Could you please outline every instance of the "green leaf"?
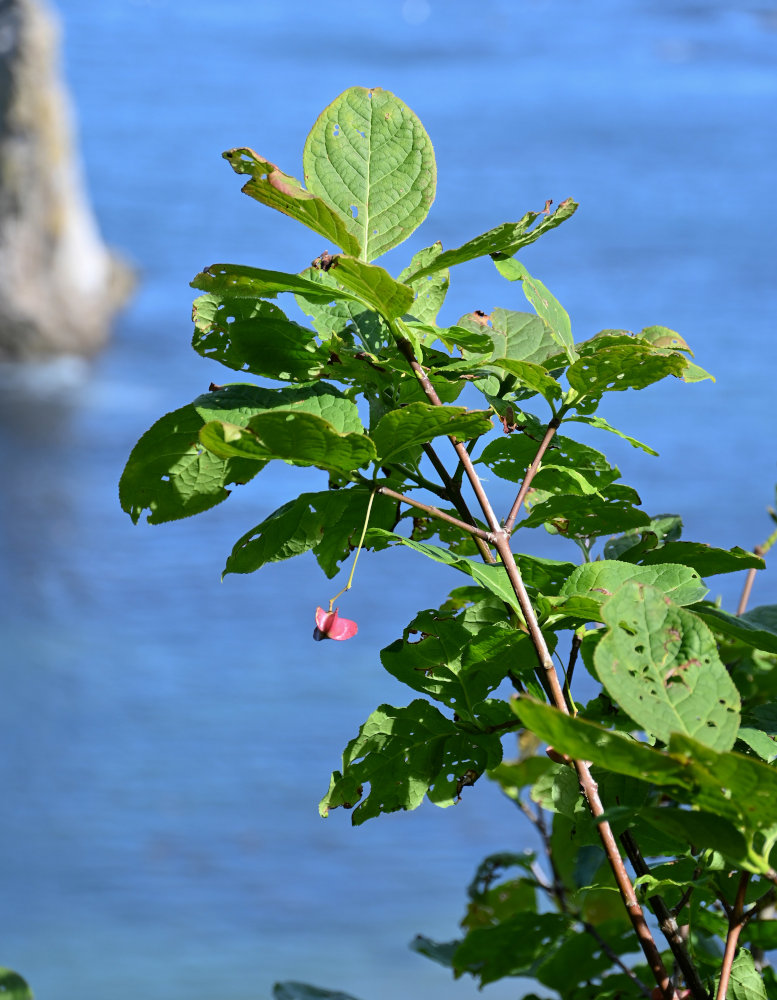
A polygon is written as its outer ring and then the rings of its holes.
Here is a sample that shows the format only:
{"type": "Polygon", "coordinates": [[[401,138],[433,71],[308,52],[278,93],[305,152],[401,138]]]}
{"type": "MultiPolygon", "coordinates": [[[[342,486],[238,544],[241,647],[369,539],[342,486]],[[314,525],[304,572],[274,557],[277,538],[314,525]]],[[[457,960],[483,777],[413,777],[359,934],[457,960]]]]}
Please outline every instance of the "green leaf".
{"type": "Polygon", "coordinates": [[[205,268],[190,283],[191,287],[231,299],[238,298],[274,298],[278,293],[288,292],[325,302],[337,299],[356,302],[358,297],[334,284],[327,286],[298,274],[274,271],[233,264],[214,264],[205,268]]]}
{"type": "MultiPolygon", "coordinates": [[[[715,850],[726,856],[734,864],[752,871],[747,840],[731,820],[710,812],[682,809],[671,807],[643,807],[639,813],[639,819],[674,838],[688,843],[696,848],[707,848],[715,850]]],[[[648,895],[662,892],[662,886],[647,883],[648,895]]]]}
{"type": "Polygon", "coordinates": [[[654,456],[658,456],[658,453],[648,445],[641,442],[610,425],[604,418],[597,415],[590,415],[577,413],[568,415],[565,419],[573,421],[580,422],[599,429],[605,430],[618,436],[625,440],[634,447],[654,456]]]}
{"type": "Polygon", "coordinates": [[[600,602],[604,602],[628,582],[638,583],[659,589],[677,605],[688,605],[700,600],[707,591],[696,571],[685,566],[673,564],[655,566],[648,568],[611,560],[601,560],[576,567],[561,589],[559,596],[576,595],[590,596],[600,602]]]}
{"type": "MultiPolygon", "coordinates": [[[[290,558],[312,549],[321,567],[330,579],[337,574],[339,564],[355,548],[365,518],[370,491],[360,485],[348,488],[314,493],[305,493],[274,511],[271,515],[240,538],[235,544],[227,561],[223,574],[253,572],[266,563],[290,558]]],[[[370,520],[373,526],[390,528],[396,519],[396,503],[381,495],[375,495],[370,520]]]]}
{"type": "Polygon", "coordinates": [[[559,384],[544,367],[531,362],[502,358],[489,361],[489,365],[516,377],[522,386],[540,394],[547,400],[551,401],[561,396],[561,388],[559,384]]]}
{"type": "Polygon", "coordinates": [[[347,253],[359,256],[362,248],[359,241],[349,230],[349,225],[325,200],[304,189],[297,179],[282,172],[278,167],[249,148],[235,148],[222,154],[236,173],[249,175],[251,179],[242,187],[242,192],[258,201],[295,219],[321,235],[347,253]]]}
{"type": "Polygon", "coordinates": [[[715,631],[727,637],[743,642],[752,647],[772,653],[777,653],[777,628],[765,628],[759,627],[764,618],[759,616],[760,609],[738,617],[710,605],[699,604],[690,608],[715,631]],[[753,614],[757,615],[755,622],[750,618],[753,614]]]}
{"type": "Polygon", "coordinates": [[[419,322],[427,324],[435,324],[439,310],[444,302],[449,286],[449,272],[447,268],[425,277],[417,278],[410,282],[405,279],[437,258],[442,253],[442,244],[438,242],[429,247],[418,251],[413,257],[409,266],[400,273],[397,281],[410,285],[415,293],[415,299],[410,309],[412,316],[419,322]]]}
{"type": "Polygon", "coordinates": [[[532,504],[529,515],[518,523],[517,527],[538,527],[548,523],[561,534],[573,537],[595,537],[614,533],[649,523],[649,516],[629,503],[609,498],[605,489],[599,495],[576,496],[556,495],[532,504]]]}
{"type": "Polygon", "coordinates": [[[272,994],[274,1000],[356,1000],[351,995],[338,991],[332,991],[307,984],[293,981],[286,981],[274,984],[272,994]]]}
{"type": "Polygon", "coordinates": [[[547,913],[543,914],[521,913],[493,927],[477,928],[469,932],[454,954],[453,961],[456,976],[467,972],[479,980],[481,987],[505,977],[532,973],[535,963],[545,956],[563,935],[569,924],[569,918],[561,914],[547,913]]]}
{"type": "MultiPolygon", "coordinates": [[[[543,457],[541,467],[534,480],[537,489],[553,492],[544,477],[551,473],[556,476],[560,473],[570,472],[569,479],[580,483],[581,478],[587,484],[587,488],[569,489],[569,493],[594,493],[609,485],[620,476],[618,470],[610,466],[605,456],[598,451],[571,438],[556,434],[543,457]]],[[[488,443],[477,461],[487,466],[499,477],[515,483],[522,482],[529,466],[535,459],[540,443],[537,437],[527,429],[526,433],[509,435],[488,443]]]]}
{"type": "Polygon", "coordinates": [[[641,559],[642,565],[652,565],[658,563],[678,563],[692,568],[703,577],[751,568],[764,569],[766,564],[763,559],[738,547],[728,550],[715,548],[705,544],[687,541],[673,541],[645,553],[641,559]]]}
{"type": "Polygon", "coordinates": [[[739,694],[718,654],[715,638],[697,616],[674,605],[663,590],[630,580],[603,604],[603,616],[609,630],[596,647],[594,661],[597,675],[612,699],[646,731],[666,743],[672,733],[683,733],[717,750],[729,750],[734,744],[739,724],[739,694]]]}
{"type": "Polygon", "coordinates": [[[487,255],[500,254],[506,256],[512,256],[524,247],[532,243],[545,233],[561,224],[575,212],[578,206],[571,198],[560,203],[556,210],[544,217],[542,221],[532,229],[533,225],[543,212],[528,212],[516,223],[505,223],[469,241],[458,248],[444,252],[428,264],[411,275],[410,280],[414,281],[448,267],[487,255]]]}
{"type": "Polygon", "coordinates": [[[606,542],[604,548],[605,559],[618,559],[632,563],[639,563],[646,552],[679,538],[682,531],[682,519],[679,515],[663,514],[651,518],[650,523],[638,529],[634,529],[606,542]]]}
{"type": "Polygon", "coordinates": [[[119,484],[120,504],[136,524],[145,509],[149,511],[148,522],[155,524],[190,516],[205,511],[226,499],[230,492],[226,487],[233,483],[245,483],[258,473],[263,466],[236,457],[220,458],[205,450],[197,437],[205,422],[223,417],[235,424],[245,425],[252,416],[276,402],[275,391],[247,385],[233,385],[200,396],[192,403],[160,418],[140,439],[131,452],[119,484]]]}
{"type": "Polygon", "coordinates": [[[33,993],[26,981],[17,973],[6,968],[0,968],[0,990],[5,1000],[34,1000],[33,993]]]}
{"type": "Polygon", "coordinates": [[[641,389],[669,375],[681,375],[688,362],[679,354],[661,354],[653,352],[649,347],[635,343],[630,345],[624,345],[604,348],[591,355],[584,356],[569,367],[567,375],[570,385],[580,393],[586,395],[598,395],[606,391],[620,391],[630,388],[641,389]]]}
{"type": "Polygon", "coordinates": [[[777,743],[774,738],[761,730],[745,726],[741,726],[737,734],[737,739],[743,742],[755,752],[760,758],[768,763],[772,763],[777,756],[777,743]]]}
{"type": "Polygon", "coordinates": [[[369,261],[381,255],[407,238],[424,220],[434,199],[436,184],[436,166],[432,144],[421,122],[409,107],[387,90],[352,87],[341,94],[320,114],[305,143],[303,161],[305,182],[312,193],[334,207],[363,251],[348,251],[369,261]]]}
{"type": "Polygon", "coordinates": [[[574,346],[569,316],[566,311],[542,282],[532,277],[522,263],[511,257],[507,260],[495,260],[495,266],[502,276],[511,281],[520,280],[525,296],[534,307],[538,315],[544,320],[551,332],[556,343],[562,348],[571,364],[575,363],[579,356],[574,346]]]}
{"type": "Polygon", "coordinates": [[[333,773],[329,790],[320,804],[320,814],[325,817],[331,809],[340,806],[353,809],[352,824],[358,825],[382,813],[417,808],[426,796],[438,806],[447,807],[457,802],[467,772],[474,772],[476,776],[498,764],[501,759],[501,744],[498,736],[476,732],[465,732],[426,701],[416,700],[404,709],[382,704],[368,719],[360,729],[358,736],[349,742],[343,754],[343,771],[333,773]]]}
{"type": "Polygon", "coordinates": [[[738,952],[734,960],[731,970],[729,984],[726,993],[727,1000],[769,1000],[761,974],[756,970],[752,954],[746,949],[741,948],[738,952]]]}
{"type": "Polygon", "coordinates": [[[453,968],[453,957],[460,943],[459,939],[448,942],[438,942],[419,934],[410,942],[410,949],[448,968],[453,968]]]}
{"type": "Polygon", "coordinates": [[[463,351],[464,357],[474,363],[485,364],[500,362],[506,359],[542,365],[550,358],[558,358],[558,346],[549,327],[540,317],[533,314],[495,308],[488,318],[490,325],[468,315],[458,320],[458,326],[477,334],[488,336],[492,345],[489,356],[467,350],[463,351]]]}
{"type": "Polygon", "coordinates": [[[486,626],[473,632],[459,617],[445,616],[442,611],[428,610],[419,613],[404,630],[403,638],[395,641],[381,651],[381,663],[389,673],[414,690],[427,695],[453,710],[459,719],[477,724],[480,705],[510,672],[532,671],[536,666],[536,657],[529,636],[504,624],[486,626]]]}
{"type": "Polygon", "coordinates": [[[202,356],[219,362],[234,370],[280,380],[301,382],[310,381],[325,374],[329,355],[328,349],[318,345],[313,332],[288,319],[279,307],[266,301],[207,294],[195,299],[193,315],[195,326],[192,347],[202,356]]]}
{"type": "Polygon", "coordinates": [[[463,441],[474,438],[493,429],[488,411],[468,411],[462,407],[440,407],[428,403],[416,402],[397,410],[393,410],[384,415],[371,432],[380,464],[387,464],[396,460],[407,449],[428,442],[439,435],[452,435],[463,441]]]}
{"type": "Polygon", "coordinates": [[[371,439],[362,433],[341,433],[330,423],[318,415],[302,411],[272,410],[253,417],[246,428],[219,421],[209,422],[200,432],[200,440],[207,449],[222,458],[236,457],[256,460],[282,459],[296,465],[312,465],[336,473],[348,473],[375,460],[375,449],[371,439]]]}
{"type": "Polygon", "coordinates": [[[389,320],[402,316],[410,307],[414,299],[414,290],[409,286],[398,282],[383,268],[346,255],[338,255],[334,259],[330,272],[336,269],[336,281],[349,289],[363,302],[389,320]]]}

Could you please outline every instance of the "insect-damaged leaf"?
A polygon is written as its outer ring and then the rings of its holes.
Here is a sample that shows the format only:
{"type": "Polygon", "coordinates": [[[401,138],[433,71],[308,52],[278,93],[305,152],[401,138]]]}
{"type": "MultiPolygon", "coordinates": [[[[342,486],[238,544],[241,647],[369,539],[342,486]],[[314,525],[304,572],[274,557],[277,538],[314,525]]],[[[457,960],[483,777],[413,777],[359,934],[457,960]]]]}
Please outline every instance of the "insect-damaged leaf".
{"type": "Polygon", "coordinates": [[[359,240],[349,229],[347,221],[323,199],[304,189],[297,179],[281,171],[278,167],[249,148],[235,148],[222,154],[236,173],[250,175],[251,179],[242,188],[243,192],[256,200],[301,222],[345,251],[358,256],[362,250],[359,240]]]}
{"type": "Polygon", "coordinates": [[[634,343],[604,348],[581,358],[568,368],[567,377],[571,386],[583,395],[598,395],[606,391],[621,391],[629,388],[641,389],[669,375],[681,375],[688,363],[686,358],[679,354],[656,353],[645,345],[634,343]]]}
{"type": "Polygon", "coordinates": [[[363,433],[340,433],[332,424],[315,414],[299,411],[276,410],[265,412],[253,418],[246,429],[228,423],[216,421],[206,424],[200,433],[200,440],[208,450],[221,457],[253,458],[258,460],[281,459],[297,465],[312,465],[336,473],[348,473],[374,460],[375,450],[372,441],[363,433]]]}
{"type": "Polygon", "coordinates": [[[383,416],[371,432],[380,462],[387,463],[394,461],[407,449],[430,441],[440,435],[452,435],[463,441],[474,438],[493,429],[488,411],[468,411],[462,407],[442,407],[417,401],[397,410],[393,410],[383,416]]]}
{"type": "Polygon", "coordinates": [[[195,299],[193,315],[195,326],[192,346],[201,356],[217,361],[234,370],[285,381],[310,381],[324,374],[329,357],[328,349],[318,345],[313,332],[288,319],[279,307],[266,301],[220,294],[207,294],[195,299]]]}
{"type": "MultiPolygon", "coordinates": [[[[361,485],[337,490],[328,490],[316,493],[305,493],[274,511],[271,515],[240,538],[235,544],[225,566],[224,573],[250,573],[269,562],[290,558],[312,549],[320,565],[329,578],[337,574],[339,563],[346,558],[356,545],[369,500],[370,491],[361,485]]],[[[396,503],[381,495],[375,495],[369,521],[375,527],[391,528],[396,519],[396,503]]]]}
{"type": "Polygon", "coordinates": [[[537,219],[541,217],[543,212],[528,212],[516,223],[505,223],[469,241],[458,248],[444,252],[428,264],[409,276],[408,281],[414,281],[447,267],[462,263],[487,255],[495,255],[512,256],[524,247],[532,243],[546,232],[558,226],[575,212],[578,206],[570,197],[564,201],[551,213],[545,216],[540,223],[532,228],[537,219]]]}
{"type": "Polygon", "coordinates": [[[303,156],[305,182],[309,190],[335,209],[362,250],[347,251],[370,261],[405,240],[424,220],[433,201],[436,187],[436,166],[432,144],[421,122],[407,105],[390,92],[379,88],[352,87],[341,94],[319,116],[306,141],[303,156]]]}
{"type": "Polygon", "coordinates": [[[412,288],[395,280],[386,270],[376,265],[370,264],[351,256],[339,255],[334,258],[336,266],[332,266],[329,272],[330,276],[334,275],[336,282],[347,287],[363,302],[389,320],[400,317],[410,308],[414,298],[414,292],[412,288]]]}
{"type": "Polygon", "coordinates": [[[460,327],[489,338],[492,346],[489,353],[483,354],[479,349],[471,350],[467,347],[463,352],[464,358],[481,364],[495,362],[501,359],[506,359],[542,365],[551,358],[558,359],[561,364],[565,363],[564,356],[549,327],[540,317],[530,313],[495,308],[490,314],[488,323],[481,322],[473,318],[472,314],[467,314],[457,322],[460,327]]]}
{"type": "Polygon", "coordinates": [[[437,805],[444,807],[454,804],[460,793],[463,779],[472,771],[477,776],[501,762],[502,750],[499,737],[493,734],[464,731],[426,701],[416,700],[404,709],[382,704],[363,724],[357,737],[350,741],[343,754],[343,770],[332,774],[330,786],[319,807],[323,816],[336,807],[354,808],[352,823],[358,825],[382,813],[417,808],[426,796],[437,805]]]}
{"type": "Polygon", "coordinates": [[[414,290],[416,297],[409,310],[416,321],[427,324],[434,324],[449,287],[449,272],[447,268],[432,275],[414,279],[411,283],[406,280],[411,274],[432,261],[442,252],[442,246],[439,242],[429,247],[417,252],[413,257],[409,266],[400,273],[398,280],[410,285],[414,290]]]}
{"type": "Polygon", "coordinates": [[[215,264],[207,267],[192,280],[191,287],[231,298],[273,298],[282,292],[289,292],[327,303],[334,299],[349,301],[358,301],[357,297],[347,290],[341,289],[333,284],[324,286],[319,282],[298,274],[261,269],[241,265],[215,264]]]}
{"type": "Polygon", "coordinates": [[[708,592],[696,571],[683,565],[674,564],[658,565],[650,567],[636,566],[614,560],[599,560],[577,567],[561,589],[559,596],[578,595],[589,596],[601,603],[612,597],[625,583],[634,582],[657,588],[677,605],[687,605],[698,601],[708,592]]]}
{"type": "Polygon", "coordinates": [[[597,676],[613,700],[647,732],[668,743],[671,733],[685,734],[716,750],[728,750],[733,746],[739,725],[739,694],[718,654],[714,636],[697,616],[677,606],[660,590],[633,581],[623,585],[603,606],[602,613],[609,630],[596,647],[594,661],[597,676]]]}

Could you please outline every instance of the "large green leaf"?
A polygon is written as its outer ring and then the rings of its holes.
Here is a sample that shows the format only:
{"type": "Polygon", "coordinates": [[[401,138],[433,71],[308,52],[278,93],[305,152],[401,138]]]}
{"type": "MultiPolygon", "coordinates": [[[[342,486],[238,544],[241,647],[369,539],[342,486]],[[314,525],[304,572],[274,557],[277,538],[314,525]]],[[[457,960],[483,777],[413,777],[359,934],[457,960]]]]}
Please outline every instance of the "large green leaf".
{"type": "Polygon", "coordinates": [[[579,206],[570,198],[564,201],[551,213],[544,216],[538,226],[533,224],[545,213],[539,212],[528,212],[518,222],[502,224],[455,249],[443,252],[435,259],[409,276],[408,281],[414,281],[448,267],[488,255],[512,256],[524,247],[532,243],[545,233],[559,225],[573,214],[579,206]]]}
{"type": "Polygon", "coordinates": [[[749,568],[762,569],[766,567],[763,559],[738,547],[728,550],[715,548],[705,544],[687,541],[673,541],[644,553],[641,558],[642,565],[673,562],[692,568],[703,577],[738,571],[749,568]]]}
{"type": "MultiPolygon", "coordinates": [[[[535,488],[549,492],[563,492],[569,494],[581,494],[596,493],[619,478],[619,470],[610,466],[605,456],[591,447],[564,436],[556,434],[543,457],[539,472],[534,477],[535,488]],[[564,481],[571,487],[567,490],[556,490],[553,484],[564,481]]],[[[500,438],[487,444],[477,461],[487,466],[502,479],[517,483],[522,482],[529,466],[535,459],[540,443],[535,434],[523,433],[500,438]]]]}
{"type": "Polygon", "coordinates": [[[462,407],[443,407],[421,402],[416,402],[397,410],[393,410],[383,416],[372,430],[372,436],[381,464],[387,464],[395,460],[407,449],[430,441],[439,435],[452,435],[463,441],[474,438],[493,429],[488,411],[468,411],[462,407]]]}
{"type": "Polygon", "coordinates": [[[207,449],[222,458],[234,457],[266,461],[273,458],[280,459],[299,465],[312,465],[336,473],[348,473],[375,460],[375,449],[371,439],[362,433],[349,432],[341,433],[330,422],[315,414],[303,411],[273,410],[252,417],[246,429],[223,421],[214,421],[205,425],[200,432],[200,440],[207,449]]]}
{"type": "Polygon", "coordinates": [[[532,277],[523,264],[514,258],[495,261],[496,269],[510,281],[521,280],[524,293],[540,317],[544,320],[558,345],[562,348],[571,364],[575,362],[579,356],[574,346],[570,320],[566,311],[543,283],[532,277]]]}
{"type": "Polygon", "coordinates": [[[517,526],[522,527],[537,527],[548,524],[561,534],[573,537],[595,537],[612,534],[649,523],[650,519],[647,514],[630,503],[611,496],[610,491],[615,487],[611,486],[597,494],[568,496],[564,495],[554,495],[533,504],[528,514],[517,526]]]}
{"type": "Polygon", "coordinates": [[[669,375],[681,375],[688,362],[686,358],[678,354],[658,354],[642,344],[635,344],[606,347],[579,359],[567,371],[567,377],[571,386],[582,394],[598,395],[606,391],[620,391],[630,388],[641,389],[669,375]]]}
{"type": "Polygon", "coordinates": [[[598,677],[612,699],[646,731],[666,743],[673,732],[685,734],[719,751],[729,750],[734,744],[739,724],[739,694],[718,654],[715,639],[709,630],[697,616],[673,604],[663,590],[630,580],[603,604],[603,617],[609,631],[596,646],[594,664],[598,677]]]}
{"type": "Polygon", "coordinates": [[[199,354],[235,370],[279,380],[301,382],[310,381],[325,374],[330,351],[318,345],[313,332],[288,319],[279,307],[267,301],[217,294],[206,294],[195,299],[193,314],[195,328],[192,345],[199,354]]]}
{"type": "Polygon", "coordinates": [[[305,143],[303,161],[305,182],[309,190],[335,209],[363,251],[347,251],[370,261],[405,240],[424,220],[433,201],[436,187],[436,167],[432,144],[421,122],[409,107],[388,91],[377,88],[352,87],[340,95],[320,114],[305,143]]]}
{"type": "MultiPolygon", "coordinates": [[[[263,521],[240,538],[235,544],[225,566],[224,574],[253,572],[266,563],[290,558],[312,549],[319,563],[330,578],[337,573],[339,564],[356,546],[366,513],[370,491],[361,485],[343,489],[303,494],[279,508],[263,521]]],[[[378,494],[373,501],[370,522],[373,526],[390,528],[396,519],[396,502],[378,494]]]]}
{"type": "Polygon", "coordinates": [[[768,994],[761,974],[756,970],[752,954],[746,949],[739,949],[731,968],[729,984],[726,994],[727,1000],[768,1000],[768,994]]]}
{"type": "Polygon", "coordinates": [[[242,188],[243,193],[301,222],[333,243],[344,251],[358,256],[361,252],[361,245],[358,239],[349,229],[348,222],[323,199],[304,189],[297,179],[281,171],[278,167],[249,148],[235,148],[222,154],[236,173],[250,175],[251,179],[242,188]]]}
{"type": "Polygon", "coordinates": [[[417,278],[410,282],[405,281],[409,276],[438,257],[442,251],[442,244],[438,242],[429,247],[418,251],[413,257],[409,266],[400,273],[398,280],[410,285],[415,293],[415,299],[409,311],[416,321],[428,324],[434,324],[449,287],[449,272],[447,268],[425,277],[417,278]]]}
{"type": "Polygon", "coordinates": [[[231,298],[274,298],[278,293],[289,292],[327,303],[334,299],[357,301],[356,295],[333,284],[326,286],[302,275],[230,264],[216,264],[208,266],[191,281],[191,287],[231,298]]]}
{"type": "Polygon", "coordinates": [[[382,650],[381,662],[388,672],[413,689],[439,701],[454,711],[460,720],[477,723],[479,706],[510,672],[534,671],[536,664],[536,655],[528,635],[512,628],[505,622],[500,625],[489,624],[474,631],[459,617],[454,618],[434,609],[419,613],[404,630],[403,637],[382,650]]]}
{"type": "Polygon", "coordinates": [[[349,742],[343,754],[342,772],[333,772],[329,790],[320,804],[321,816],[337,807],[354,808],[352,823],[358,825],[382,813],[417,808],[426,796],[437,805],[445,807],[456,803],[469,771],[477,775],[499,764],[502,754],[499,737],[493,734],[464,731],[426,701],[416,700],[403,709],[382,704],[360,728],[359,735],[349,742]]]}
{"type": "Polygon", "coordinates": [[[280,394],[276,391],[249,385],[232,385],[200,396],[192,403],[160,418],[140,439],[131,452],[119,484],[119,495],[122,508],[137,522],[145,509],[149,510],[148,521],[155,524],[194,515],[210,508],[226,499],[230,492],[226,487],[233,483],[245,483],[263,468],[254,461],[245,461],[236,456],[220,458],[205,450],[200,443],[198,434],[206,422],[223,418],[242,427],[257,413],[288,400],[320,399],[323,393],[320,388],[300,390],[297,395],[280,394]]]}
{"type": "Polygon", "coordinates": [[[487,363],[508,359],[542,365],[546,360],[559,354],[559,349],[551,331],[543,319],[534,314],[496,308],[490,314],[488,324],[474,319],[469,315],[463,317],[457,322],[460,327],[489,337],[492,347],[489,355],[484,355],[479,351],[463,350],[465,359],[480,363],[487,363]]]}
{"type": "Polygon", "coordinates": [[[569,916],[553,913],[538,914],[529,912],[516,915],[492,927],[477,928],[469,933],[453,955],[453,966],[457,975],[468,973],[479,979],[481,987],[507,976],[518,976],[531,973],[536,965],[557,943],[569,925],[569,916]]]}
{"type": "Polygon", "coordinates": [[[551,401],[561,396],[561,388],[559,384],[543,366],[526,361],[519,361],[512,359],[500,358],[489,361],[489,367],[494,368],[514,376],[522,386],[532,391],[541,394],[546,400],[551,401]]]}
{"type": "Polygon", "coordinates": [[[636,566],[613,560],[600,560],[577,567],[561,589],[559,596],[578,595],[589,596],[601,603],[607,600],[626,583],[633,582],[657,588],[677,605],[688,605],[700,600],[708,592],[697,572],[683,565],[671,564],[648,567],[636,566]]]}
{"type": "Polygon", "coordinates": [[[398,282],[383,268],[346,255],[337,255],[329,272],[335,271],[335,280],[350,289],[363,302],[389,320],[398,318],[409,309],[414,299],[414,290],[409,286],[398,282]]]}

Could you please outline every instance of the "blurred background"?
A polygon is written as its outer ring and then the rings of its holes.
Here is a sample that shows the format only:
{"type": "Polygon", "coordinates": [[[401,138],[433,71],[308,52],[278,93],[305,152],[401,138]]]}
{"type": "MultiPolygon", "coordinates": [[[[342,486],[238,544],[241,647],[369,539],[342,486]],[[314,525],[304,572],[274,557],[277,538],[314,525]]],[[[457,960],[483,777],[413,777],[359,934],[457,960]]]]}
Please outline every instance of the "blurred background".
{"type": "MultiPolygon", "coordinates": [[[[417,609],[436,606],[461,578],[398,552],[365,555],[342,613],[359,620],[359,637],[348,644],[310,642],[314,609],[337,589],[307,557],[219,583],[224,560],[236,538],[301,489],[321,488],[321,473],[277,467],[204,516],[160,527],[134,526],[118,506],[117,481],[132,445],[156,418],[233,375],[190,351],[191,277],[205,265],[221,261],[299,271],[325,248],[319,236],[243,197],[221,150],[247,144],[299,177],[304,139],[320,109],[353,84],[391,89],[420,115],[437,149],[438,200],[421,231],[386,259],[395,274],[414,251],[440,238],[446,248],[570,194],[582,204],[574,218],[521,254],[525,264],[565,303],[578,340],[606,327],[670,326],[683,334],[718,382],[687,386],[671,379],[645,392],[613,394],[601,411],[611,422],[657,448],[658,460],[603,434],[598,440],[652,512],[682,513],[687,539],[751,547],[768,533],[775,478],[776,313],[777,7],[771,0],[478,0],[333,0],[303,5],[273,0],[59,0],[67,80],[75,103],[90,194],[104,237],[133,262],[140,283],[106,350],[91,362],[68,358],[37,365],[3,366],[0,393],[0,627],[2,637],[0,887],[0,963],[22,971],[41,1000],[257,1000],[279,979],[303,979],[367,999],[473,997],[475,989],[406,949],[414,933],[454,938],[468,880],[486,852],[525,846],[526,831],[513,808],[482,784],[447,813],[428,806],[352,829],[346,812],[321,821],[316,808],[343,747],[376,704],[410,700],[379,666],[378,649],[394,639],[417,609]]],[[[442,318],[447,324],[474,308],[528,308],[518,287],[502,282],[487,259],[456,270],[442,318]]],[[[575,559],[572,544],[538,535],[523,539],[526,550],[575,559]]],[[[752,604],[775,603],[773,574],[757,581],[752,604]]],[[[742,580],[721,577],[712,583],[730,607],[742,580]]],[[[503,984],[488,988],[494,1000],[517,994],[503,984]]]]}

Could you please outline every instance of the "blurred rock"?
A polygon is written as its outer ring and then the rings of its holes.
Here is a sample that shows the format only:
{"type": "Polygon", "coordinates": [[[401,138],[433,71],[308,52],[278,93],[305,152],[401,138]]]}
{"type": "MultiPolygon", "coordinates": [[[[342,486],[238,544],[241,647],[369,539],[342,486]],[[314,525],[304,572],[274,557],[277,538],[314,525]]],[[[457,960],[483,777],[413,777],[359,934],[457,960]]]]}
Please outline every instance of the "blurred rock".
{"type": "Polygon", "coordinates": [[[131,270],[104,246],[85,193],[80,163],[74,143],[72,117],[59,66],[59,23],[44,0],[0,0],[0,359],[28,359],[65,354],[92,354],[105,343],[113,314],[129,294],[132,284],[131,270]]]}

